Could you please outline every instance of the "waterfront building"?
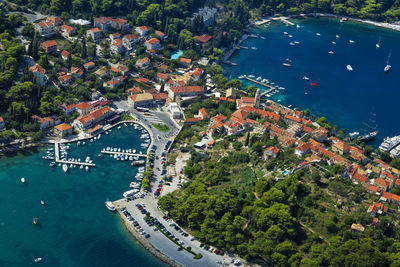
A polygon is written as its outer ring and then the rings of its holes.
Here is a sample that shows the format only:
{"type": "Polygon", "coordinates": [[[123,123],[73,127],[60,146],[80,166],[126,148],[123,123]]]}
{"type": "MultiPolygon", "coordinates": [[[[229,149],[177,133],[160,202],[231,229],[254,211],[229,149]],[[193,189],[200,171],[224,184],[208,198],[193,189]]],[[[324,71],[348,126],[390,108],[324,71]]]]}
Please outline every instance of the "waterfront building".
{"type": "Polygon", "coordinates": [[[45,52],[46,53],[48,54],[57,52],[57,44],[54,40],[50,40],[50,41],[43,42],[41,45],[41,46],[45,52]]]}
{"type": "Polygon", "coordinates": [[[41,86],[45,86],[47,83],[47,76],[45,75],[45,71],[40,65],[36,64],[36,65],[30,67],[29,70],[33,73],[34,81],[37,84],[41,86]]]}
{"type": "Polygon", "coordinates": [[[73,125],[75,127],[81,130],[86,130],[92,127],[93,119],[93,117],[89,115],[84,115],[86,116],[81,116],[74,120],[73,125]]]}
{"type": "Polygon", "coordinates": [[[63,123],[56,126],[55,125],[54,131],[57,136],[63,138],[67,136],[72,134],[72,131],[73,129],[69,124],[63,123]]]}
{"type": "Polygon", "coordinates": [[[128,105],[133,108],[141,107],[150,108],[154,106],[154,98],[152,94],[150,93],[143,93],[141,94],[136,94],[128,96],[128,105]]]}
{"type": "Polygon", "coordinates": [[[94,110],[93,106],[86,102],[81,102],[75,105],[75,107],[77,112],[82,116],[88,115],[88,114],[94,110]]]}
{"type": "Polygon", "coordinates": [[[36,115],[32,115],[31,118],[37,123],[38,123],[41,129],[41,130],[45,130],[55,125],[56,123],[56,122],[53,118],[49,117],[47,117],[43,118],[36,115]]]}

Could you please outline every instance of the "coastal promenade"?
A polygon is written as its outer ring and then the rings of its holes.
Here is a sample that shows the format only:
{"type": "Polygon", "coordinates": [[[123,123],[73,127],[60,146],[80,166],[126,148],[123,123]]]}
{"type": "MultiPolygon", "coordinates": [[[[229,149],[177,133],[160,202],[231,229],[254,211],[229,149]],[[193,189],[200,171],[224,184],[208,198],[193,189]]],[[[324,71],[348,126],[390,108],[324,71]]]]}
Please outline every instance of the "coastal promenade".
{"type": "Polygon", "coordinates": [[[147,155],[143,154],[131,153],[125,152],[121,152],[115,151],[117,152],[112,151],[102,150],[101,153],[106,154],[121,155],[128,156],[132,156],[145,157],[146,159],[147,155]]]}

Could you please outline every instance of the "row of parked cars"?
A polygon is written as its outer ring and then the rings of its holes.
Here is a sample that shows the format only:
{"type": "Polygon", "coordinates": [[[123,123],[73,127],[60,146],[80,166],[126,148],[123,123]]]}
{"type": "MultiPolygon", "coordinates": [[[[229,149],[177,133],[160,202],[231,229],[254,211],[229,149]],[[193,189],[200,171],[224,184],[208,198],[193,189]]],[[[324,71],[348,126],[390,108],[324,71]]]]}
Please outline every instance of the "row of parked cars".
{"type": "Polygon", "coordinates": [[[224,254],[225,253],[215,248],[210,246],[203,243],[202,244],[201,242],[200,247],[208,251],[216,254],[219,255],[223,256],[224,254]]]}
{"type": "Polygon", "coordinates": [[[133,217],[125,208],[120,211],[126,216],[126,218],[130,221],[131,221],[136,230],[146,238],[149,238],[150,236],[150,234],[146,233],[139,224],[139,222],[133,218],[133,217]]]}

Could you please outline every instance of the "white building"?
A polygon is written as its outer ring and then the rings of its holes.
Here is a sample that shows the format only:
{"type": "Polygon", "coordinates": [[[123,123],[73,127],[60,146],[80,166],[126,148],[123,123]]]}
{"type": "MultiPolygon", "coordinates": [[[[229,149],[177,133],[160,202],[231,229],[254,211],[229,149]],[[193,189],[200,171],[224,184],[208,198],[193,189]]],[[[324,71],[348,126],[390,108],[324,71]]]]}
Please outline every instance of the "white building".
{"type": "Polygon", "coordinates": [[[168,110],[171,114],[174,119],[178,119],[181,118],[181,111],[177,103],[173,102],[172,101],[169,105],[168,110]]]}

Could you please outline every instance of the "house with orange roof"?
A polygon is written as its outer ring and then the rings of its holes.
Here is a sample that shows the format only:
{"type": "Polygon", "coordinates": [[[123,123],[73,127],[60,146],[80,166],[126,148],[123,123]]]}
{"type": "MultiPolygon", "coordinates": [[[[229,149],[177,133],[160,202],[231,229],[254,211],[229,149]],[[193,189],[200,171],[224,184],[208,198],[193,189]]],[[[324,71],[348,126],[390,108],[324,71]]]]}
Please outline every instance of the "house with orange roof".
{"type": "Polygon", "coordinates": [[[34,26],[35,30],[39,32],[40,35],[44,38],[48,38],[56,34],[55,28],[55,24],[51,22],[41,21],[42,22],[35,23],[34,26]]]}
{"type": "Polygon", "coordinates": [[[381,191],[382,190],[378,187],[373,185],[370,185],[367,190],[368,192],[374,194],[379,195],[381,191]]]}
{"type": "Polygon", "coordinates": [[[387,192],[383,192],[382,197],[381,195],[381,200],[384,201],[392,202],[398,204],[396,205],[400,205],[400,196],[392,193],[387,192]]]}
{"type": "Polygon", "coordinates": [[[192,61],[192,60],[188,58],[180,57],[179,60],[180,65],[183,67],[187,68],[191,65],[192,61]]]}
{"type": "Polygon", "coordinates": [[[167,39],[167,36],[162,32],[158,30],[155,30],[154,34],[155,32],[155,36],[156,35],[161,39],[167,39]]]}
{"type": "Polygon", "coordinates": [[[325,129],[321,127],[319,128],[318,128],[314,130],[313,129],[312,135],[317,141],[322,143],[323,142],[326,140],[327,140],[328,135],[328,131],[325,129]]]}
{"type": "Polygon", "coordinates": [[[192,81],[197,82],[195,81],[199,81],[203,76],[204,72],[201,68],[195,68],[191,74],[191,77],[192,81]]]}
{"type": "Polygon", "coordinates": [[[212,137],[212,136],[216,134],[223,133],[225,129],[224,124],[222,121],[217,121],[219,122],[211,123],[209,126],[207,132],[208,136],[212,137]]]}
{"type": "Polygon", "coordinates": [[[89,71],[95,68],[95,63],[91,61],[89,62],[87,62],[83,65],[86,70],[89,71]]]}
{"type": "Polygon", "coordinates": [[[350,151],[350,146],[344,142],[340,140],[338,141],[332,145],[332,151],[337,153],[341,155],[348,154],[350,151]]]}
{"type": "Polygon", "coordinates": [[[107,32],[110,27],[112,27],[112,21],[109,19],[105,17],[100,17],[96,18],[93,18],[93,23],[94,27],[96,27],[100,29],[101,31],[106,32],[107,32]]]}
{"type": "MultiPolygon", "coordinates": [[[[70,53],[68,51],[64,50],[61,52],[61,56],[64,61],[66,61],[68,58],[70,53]]],[[[72,58],[72,55],[71,56],[72,58]]]]}
{"type": "Polygon", "coordinates": [[[201,45],[202,45],[208,42],[212,39],[212,36],[205,34],[203,34],[199,36],[194,36],[194,37],[197,41],[201,43],[201,45]]]}
{"type": "Polygon", "coordinates": [[[367,176],[359,173],[357,171],[352,177],[353,181],[362,183],[366,183],[370,181],[369,180],[367,176]]]}
{"type": "Polygon", "coordinates": [[[93,117],[93,121],[92,124],[95,124],[100,122],[106,119],[114,114],[114,112],[112,112],[108,106],[106,106],[99,109],[93,111],[89,114],[93,117]]]}
{"type": "Polygon", "coordinates": [[[30,67],[29,70],[33,73],[34,81],[37,84],[41,86],[45,86],[47,83],[47,77],[45,73],[45,71],[40,65],[36,64],[36,65],[30,67]]]}
{"type": "Polygon", "coordinates": [[[307,154],[311,153],[311,145],[309,143],[305,143],[303,144],[302,144],[296,147],[295,150],[294,154],[300,157],[304,157],[307,154]]]}
{"type": "Polygon", "coordinates": [[[37,123],[38,123],[42,131],[43,130],[48,129],[48,128],[53,126],[57,123],[56,122],[52,117],[47,117],[43,118],[36,115],[32,115],[31,118],[37,123]]]}
{"type": "Polygon", "coordinates": [[[245,129],[241,123],[232,121],[227,121],[226,123],[225,121],[223,128],[224,126],[224,131],[229,135],[236,135],[244,131],[245,129]]]}
{"type": "Polygon", "coordinates": [[[279,148],[272,146],[270,146],[264,150],[264,160],[267,160],[269,158],[274,158],[274,159],[278,156],[280,151],[279,148]]]}
{"type": "Polygon", "coordinates": [[[94,42],[97,44],[101,42],[102,38],[102,33],[100,29],[98,28],[93,28],[88,30],[87,30],[86,34],[88,38],[90,37],[93,41],[94,42]]]}
{"type": "Polygon", "coordinates": [[[46,18],[46,22],[54,24],[55,26],[59,26],[62,25],[62,19],[60,17],[56,16],[49,16],[46,18]]]}
{"type": "Polygon", "coordinates": [[[189,123],[189,124],[198,122],[202,120],[200,117],[192,117],[190,118],[186,118],[184,122],[185,123],[189,123]]]}
{"type": "Polygon", "coordinates": [[[291,123],[296,123],[301,124],[301,120],[302,122],[301,118],[297,117],[287,114],[284,118],[286,122],[290,124],[291,123]]]}
{"type": "Polygon", "coordinates": [[[150,59],[147,57],[143,57],[145,58],[142,58],[136,61],[136,64],[135,64],[137,68],[142,69],[148,69],[150,66],[150,59]]]}
{"type": "Polygon", "coordinates": [[[242,121],[246,120],[247,116],[248,116],[249,112],[242,109],[240,109],[236,110],[236,111],[232,113],[231,118],[232,119],[237,118],[235,119],[244,120],[242,121]]]}
{"type": "Polygon", "coordinates": [[[388,207],[383,205],[382,203],[373,202],[373,204],[368,208],[367,213],[373,217],[375,217],[377,215],[381,215],[388,212],[388,207]]]}
{"type": "Polygon", "coordinates": [[[122,85],[125,79],[125,77],[123,76],[118,76],[120,77],[115,77],[103,84],[103,86],[112,88],[116,88],[122,85]]]}
{"type": "Polygon", "coordinates": [[[128,32],[130,30],[130,26],[127,20],[123,18],[109,18],[111,21],[113,29],[114,28],[122,32],[128,32]]]}
{"type": "Polygon", "coordinates": [[[71,69],[71,74],[75,79],[79,79],[83,77],[84,73],[84,69],[82,67],[78,66],[72,66],[71,69]]]}
{"type": "Polygon", "coordinates": [[[200,110],[199,108],[198,117],[199,117],[203,120],[209,119],[210,117],[210,115],[205,108],[201,108],[200,110]]]}
{"type": "Polygon", "coordinates": [[[145,26],[139,26],[135,28],[135,30],[140,36],[144,36],[148,35],[148,28],[145,26]]]}
{"type": "Polygon", "coordinates": [[[82,116],[88,115],[88,114],[94,110],[93,106],[90,104],[86,102],[81,102],[75,105],[75,107],[77,112],[82,116]]]}
{"type": "Polygon", "coordinates": [[[376,178],[374,185],[378,187],[383,191],[386,191],[391,188],[390,183],[389,181],[385,180],[380,177],[377,180],[376,178]]]}
{"type": "Polygon", "coordinates": [[[138,86],[131,88],[127,89],[128,96],[129,95],[134,95],[143,93],[142,89],[139,87],[138,86]]]}
{"type": "Polygon", "coordinates": [[[227,117],[221,114],[217,114],[217,115],[213,117],[210,119],[211,123],[224,122],[226,121],[227,117]]]}
{"type": "Polygon", "coordinates": [[[75,28],[68,25],[65,25],[65,24],[61,26],[61,34],[64,38],[68,38],[75,35],[76,34],[76,30],[75,28]]]}
{"type": "Polygon", "coordinates": [[[72,131],[73,129],[69,124],[63,123],[54,127],[54,132],[58,137],[63,138],[67,136],[72,134],[72,131]]]}
{"type": "Polygon", "coordinates": [[[139,41],[139,37],[137,35],[133,34],[129,34],[124,36],[123,35],[122,42],[123,40],[123,44],[127,50],[131,50],[135,48],[136,45],[139,41]]]}
{"type": "Polygon", "coordinates": [[[157,81],[160,82],[165,82],[163,83],[167,82],[168,78],[169,80],[169,74],[163,73],[157,73],[156,78],[157,81]]]}
{"type": "Polygon", "coordinates": [[[76,110],[75,104],[71,104],[63,107],[63,112],[64,110],[65,114],[69,115],[75,112],[76,110]]]}
{"type": "Polygon", "coordinates": [[[241,97],[241,98],[236,100],[237,109],[239,109],[244,106],[246,106],[255,107],[256,103],[256,99],[252,97],[241,97]]]}
{"type": "Polygon", "coordinates": [[[161,45],[160,41],[156,38],[152,38],[148,40],[144,43],[144,44],[147,49],[149,50],[153,49],[151,50],[157,50],[161,49],[161,45]]]}
{"type": "Polygon", "coordinates": [[[41,44],[42,49],[48,54],[57,52],[57,43],[53,40],[48,40],[50,41],[46,41],[41,44]]]}
{"type": "Polygon", "coordinates": [[[169,96],[165,93],[155,93],[153,92],[152,94],[155,102],[159,105],[165,105],[167,101],[168,97],[169,96]]]}
{"type": "Polygon", "coordinates": [[[121,39],[121,35],[118,33],[113,33],[109,35],[109,38],[111,42],[112,42],[118,39],[121,39]]]}
{"type": "Polygon", "coordinates": [[[154,98],[152,94],[150,93],[144,93],[140,94],[137,94],[128,96],[128,105],[134,108],[141,107],[149,108],[153,106],[154,104],[154,98]]]}
{"type": "Polygon", "coordinates": [[[90,115],[83,115],[85,116],[81,116],[74,120],[73,125],[75,127],[82,130],[86,130],[92,127],[93,123],[93,117],[90,115]]]}
{"type": "Polygon", "coordinates": [[[69,85],[73,83],[73,78],[69,75],[60,75],[62,76],[58,76],[60,77],[58,78],[60,82],[63,86],[65,86],[69,85]]]}
{"type": "Polygon", "coordinates": [[[121,55],[119,54],[121,54],[125,51],[125,47],[123,45],[123,41],[121,39],[117,39],[113,41],[112,41],[110,46],[110,50],[115,54],[121,55]]]}

